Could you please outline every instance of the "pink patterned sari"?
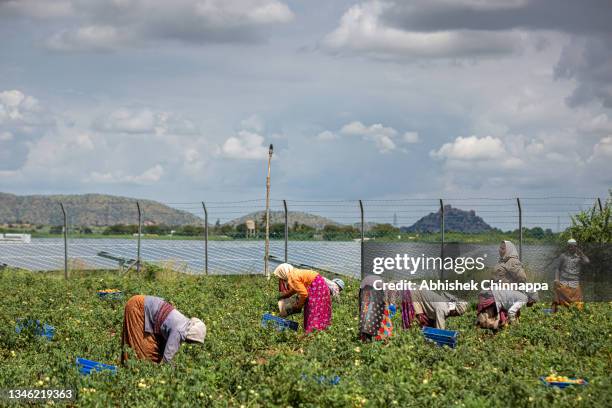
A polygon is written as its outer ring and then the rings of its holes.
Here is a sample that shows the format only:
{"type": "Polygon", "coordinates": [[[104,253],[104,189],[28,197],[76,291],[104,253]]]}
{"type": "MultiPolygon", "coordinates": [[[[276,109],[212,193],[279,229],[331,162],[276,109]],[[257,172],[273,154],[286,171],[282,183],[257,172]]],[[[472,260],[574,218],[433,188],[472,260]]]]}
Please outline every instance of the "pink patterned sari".
{"type": "Polygon", "coordinates": [[[332,315],[331,298],[329,290],[325,282],[323,277],[319,274],[308,288],[308,297],[304,309],[304,326],[306,334],[315,330],[325,330],[331,323],[332,315]]]}

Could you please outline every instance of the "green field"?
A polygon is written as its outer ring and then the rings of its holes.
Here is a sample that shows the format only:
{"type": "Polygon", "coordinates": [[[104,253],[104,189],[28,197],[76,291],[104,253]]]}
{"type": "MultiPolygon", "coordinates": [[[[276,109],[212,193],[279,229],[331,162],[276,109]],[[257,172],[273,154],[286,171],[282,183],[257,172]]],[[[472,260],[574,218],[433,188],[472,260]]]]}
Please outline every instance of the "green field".
{"type": "Polygon", "coordinates": [[[260,328],[261,315],[274,307],[276,282],[259,277],[191,277],[169,273],[153,279],[122,277],[106,272],[83,274],[66,281],[55,274],[39,274],[6,270],[0,273],[0,388],[75,388],[79,394],[75,406],[237,406],[373,407],[390,406],[541,407],[612,406],[612,306],[608,303],[588,304],[582,313],[570,310],[551,316],[543,315],[541,304],[525,311],[519,323],[495,335],[474,328],[475,311],[450,320],[450,329],[461,331],[457,349],[440,348],[425,342],[417,329],[406,331],[399,329],[389,343],[364,344],[357,340],[357,281],[349,281],[341,301],[334,301],[333,325],[328,331],[303,337],[303,333],[281,333],[260,328]],[[115,375],[100,374],[84,377],[78,374],[73,361],[78,356],[110,364],[118,364],[123,300],[107,301],[97,299],[96,290],[119,287],[127,294],[154,294],[168,299],[183,313],[200,317],[206,322],[209,332],[205,345],[182,345],[173,367],[132,360],[115,375]],[[16,318],[40,319],[55,326],[56,334],[53,341],[14,332],[16,318]],[[551,373],[588,378],[589,386],[575,386],[562,390],[542,386],[538,377],[551,373]],[[341,377],[339,385],[320,384],[312,378],[320,375],[341,377]]]}

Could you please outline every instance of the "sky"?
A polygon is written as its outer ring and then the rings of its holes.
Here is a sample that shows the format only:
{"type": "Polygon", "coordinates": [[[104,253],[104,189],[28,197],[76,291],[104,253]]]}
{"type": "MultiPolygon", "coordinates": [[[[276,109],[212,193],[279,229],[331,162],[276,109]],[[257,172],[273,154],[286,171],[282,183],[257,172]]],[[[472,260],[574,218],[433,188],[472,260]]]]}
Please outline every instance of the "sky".
{"type": "Polygon", "coordinates": [[[411,1],[181,0],[0,0],[0,191],[21,194],[107,193],[171,202],[228,201],[264,198],[268,144],[273,143],[272,197],[309,200],[421,198],[426,197],[606,196],[612,182],[612,4],[609,0],[422,0],[411,1]]]}

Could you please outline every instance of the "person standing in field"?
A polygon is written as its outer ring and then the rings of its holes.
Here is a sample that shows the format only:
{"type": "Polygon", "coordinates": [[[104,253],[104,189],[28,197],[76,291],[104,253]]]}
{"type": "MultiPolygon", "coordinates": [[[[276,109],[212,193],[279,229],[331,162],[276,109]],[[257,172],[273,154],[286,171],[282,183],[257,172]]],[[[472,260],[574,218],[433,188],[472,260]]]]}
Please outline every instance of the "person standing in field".
{"type": "Polygon", "coordinates": [[[514,244],[510,241],[505,240],[500,243],[499,252],[500,259],[495,268],[494,280],[504,283],[524,283],[527,281],[527,277],[520,260],[518,252],[514,244]]]}
{"type": "Polygon", "coordinates": [[[580,282],[582,266],[590,263],[589,258],[580,250],[575,239],[571,239],[567,241],[567,249],[559,258],[559,264],[555,276],[554,288],[555,296],[552,305],[553,312],[557,312],[558,306],[568,306],[575,304],[579,310],[583,310],[583,297],[580,282]]]}
{"type": "Polygon", "coordinates": [[[130,298],[126,303],[124,311],[124,319],[122,332],[121,363],[123,364],[127,358],[127,353],[123,351],[125,346],[132,348],[139,359],[144,359],[159,363],[167,363],[171,361],[177,352],[181,343],[185,341],[203,343],[207,333],[206,325],[199,319],[194,317],[189,319],[162,298],[151,296],[137,295],[130,298]]]}
{"type": "Polygon", "coordinates": [[[282,317],[299,312],[304,308],[304,328],[306,333],[310,333],[314,330],[324,330],[331,325],[332,313],[331,298],[330,291],[323,277],[315,271],[298,269],[287,263],[283,263],[274,270],[274,274],[281,282],[280,287],[287,288],[279,295],[279,300],[288,298],[296,294],[298,295],[297,301],[294,305],[289,307],[281,313],[282,317]]]}

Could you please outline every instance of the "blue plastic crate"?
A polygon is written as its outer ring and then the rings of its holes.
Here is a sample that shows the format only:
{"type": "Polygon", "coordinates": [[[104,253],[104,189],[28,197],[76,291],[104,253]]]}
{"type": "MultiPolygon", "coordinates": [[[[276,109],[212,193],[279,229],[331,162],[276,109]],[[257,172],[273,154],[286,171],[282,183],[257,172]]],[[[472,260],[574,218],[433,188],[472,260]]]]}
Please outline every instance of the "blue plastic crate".
{"type": "Polygon", "coordinates": [[[340,377],[336,375],[327,377],[323,375],[318,376],[314,375],[311,377],[307,376],[306,374],[302,374],[302,379],[306,381],[307,381],[311,378],[319,384],[324,385],[338,385],[340,382],[340,377]]]}
{"type": "Polygon", "coordinates": [[[120,299],[124,296],[122,291],[110,292],[104,292],[98,291],[97,294],[99,298],[104,299],[115,300],[120,299]]]}
{"type": "MultiPolygon", "coordinates": [[[[543,384],[550,387],[566,388],[566,387],[574,385],[577,386],[584,386],[588,385],[588,381],[585,379],[583,379],[584,383],[579,384],[581,383],[560,382],[550,382],[546,381],[546,376],[541,376],[540,379],[543,384]]],[[[576,380],[576,378],[569,378],[572,380],[576,380]]]]}
{"type": "Polygon", "coordinates": [[[444,346],[445,345],[451,348],[455,348],[457,342],[458,332],[456,331],[445,330],[434,328],[428,327],[422,328],[422,332],[426,339],[434,342],[440,346],[444,346]]]}
{"type": "Polygon", "coordinates": [[[282,331],[286,329],[291,329],[289,330],[297,331],[299,326],[297,322],[286,319],[267,313],[262,316],[261,325],[262,327],[267,328],[269,324],[273,324],[277,329],[277,330],[282,331]]]}
{"type": "Polygon", "coordinates": [[[77,367],[81,375],[88,375],[94,372],[106,371],[110,371],[115,374],[117,370],[116,366],[104,364],[102,363],[82,358],[77,358],[76,361],[77,367]]]}
{"type": "Polygon", "coordinates": [[[40,320],[29,320],[17,319],[16,322],[15,332],[20,333],[24,330],[28,329],[33,328],[34,334],[45,337],[48,340],[52,340],[54,336],[55,330],[53,326],[40,322],[40,320]]]}

